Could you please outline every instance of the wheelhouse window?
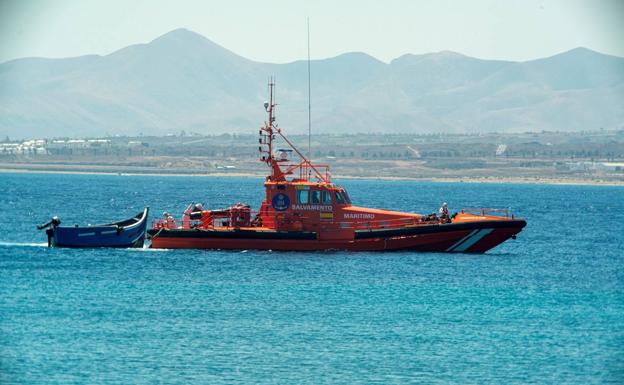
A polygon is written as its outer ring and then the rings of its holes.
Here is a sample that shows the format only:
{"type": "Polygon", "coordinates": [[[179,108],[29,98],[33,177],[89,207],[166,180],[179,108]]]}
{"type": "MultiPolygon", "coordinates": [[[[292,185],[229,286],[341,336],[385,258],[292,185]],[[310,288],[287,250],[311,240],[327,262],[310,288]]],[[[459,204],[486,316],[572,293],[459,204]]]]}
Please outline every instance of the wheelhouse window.
{"type": "Polygon", "coordinates": [[[320,204],[321,202],[321,191],[319,190],[312,190],[311,192],[310,199],[310,203],[313,204],[320,204]]]}
{"type": "Polygon", "coordinates": [[[334,191],[334,194],[336,201],[337,204],[350,204],[351,202],[348,196],[344,190],[340,190],[338,191],[334,191]]]}
{"type": "Polygon", "coordinates": [[[300,204],[308,204],[309,202],[309,190],[298,190],[297,193],[297,203],[300,204]]]}
{"type": "Polygon", "coordinates": [[[327,205],[331,205],[332,203],[330,191],[326,190],[322,190],[322,203],[327,205]]]}
{"type": "Polygon", "coordinates": [[[334,194],[336,201],[337,204],[344,204],[345,202],[344,198],[341,192],[339,191],[334,191],[334,194]]]}
{"type": "Polygon", "coordinates": [[[345,190],[343,190],[341,191],[346,203],[351,204],[351,200],[348,194],[345,190]]]}

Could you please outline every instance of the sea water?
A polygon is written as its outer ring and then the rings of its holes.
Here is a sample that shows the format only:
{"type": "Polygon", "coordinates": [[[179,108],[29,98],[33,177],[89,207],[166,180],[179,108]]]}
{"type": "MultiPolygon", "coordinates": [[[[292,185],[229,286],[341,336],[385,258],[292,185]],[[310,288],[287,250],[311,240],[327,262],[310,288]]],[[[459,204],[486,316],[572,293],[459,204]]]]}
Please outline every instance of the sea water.
{"type": "Polygon", "coordinates": [[[591,384],[624,383],[624,187],[441,183],[359,180],[341,180],[355,204],[430,214],[445,200],[452,211],[465,207],[509,207],[529,224],[518,237],[482,255],[404,252],[298,252],[117,249],[47,249],[45,234],[34,227],[57,214],[65,225],[98,223],[127,218],[150,206],[154,216],[168,210],[177,215],[193,200],[213,209],[244,201],[257,208],[263,196],[262,179],[104,175],[0,174],[0,384],[330,384],[382,384],[405,383],[440,384],[591,384]]]}

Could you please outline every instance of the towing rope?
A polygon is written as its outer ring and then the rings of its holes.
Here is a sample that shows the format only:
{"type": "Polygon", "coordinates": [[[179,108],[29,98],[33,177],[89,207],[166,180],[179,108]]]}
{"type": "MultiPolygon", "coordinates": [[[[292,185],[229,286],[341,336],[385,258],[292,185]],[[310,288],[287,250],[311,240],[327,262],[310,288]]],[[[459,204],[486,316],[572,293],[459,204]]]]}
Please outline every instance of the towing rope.
{"type": "Polygon", "coordinates": [[[152,236],[151,235],[150,237],[148,233],[149,238],[150,239],[154,239],[159,236],[159,235],[164,229],[164,227],[160,228],[158,232],[152,236]]]}

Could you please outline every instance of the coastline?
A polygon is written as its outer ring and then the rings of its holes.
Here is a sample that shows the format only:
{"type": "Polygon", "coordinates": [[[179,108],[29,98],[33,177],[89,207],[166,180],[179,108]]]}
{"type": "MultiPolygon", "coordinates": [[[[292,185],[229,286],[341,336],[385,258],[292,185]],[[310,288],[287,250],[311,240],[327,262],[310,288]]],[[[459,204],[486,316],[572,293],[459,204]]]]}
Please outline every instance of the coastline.
{"type": "MultiPolygon", "coordinates": [[[[500,177],[496,176],[488,177],[425,177],[381,176],[333,175],[338,179],[382,180],[393,181],[414,181],[444,183],[477,183],[512,184],[559,185],[613,186],[624,186],[624,180],[618,181],[585,178],[563,178],[533,177],[500,177]]],[[[24,173],[94,175],[141,176],[174,177],[190,176],[199,177],[231,177],[264,178],[267,174],[247,172],[215,172],[211,173],[201,172],[185,172],[178,170],[165,171],[145,169],[112,171],[110,167],[81,169],[72,167],[68,168],[62,167],[47,168],[27,167],[21,165],[16,167],[0,167],[0,174],[11,173],[24,173]]]]}

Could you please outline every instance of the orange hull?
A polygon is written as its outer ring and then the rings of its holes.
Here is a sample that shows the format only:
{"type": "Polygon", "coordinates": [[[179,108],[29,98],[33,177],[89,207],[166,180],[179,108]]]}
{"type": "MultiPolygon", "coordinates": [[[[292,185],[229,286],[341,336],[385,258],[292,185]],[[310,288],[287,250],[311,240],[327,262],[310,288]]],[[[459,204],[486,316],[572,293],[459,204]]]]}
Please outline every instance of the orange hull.
{"type": "Polygon", "coordinates": [[[412,250],[417,251],[450,252],[483,253],[518,234],[526,224],[525,220],[513,219],[496,221],[478,221],[467,223],[455,223],[431,225],[422,225],[402,228],[356,231],[352,239],[319,240],[314,232],[292,231],[271,231],[248,228],[240,229],[219,229],[207,230],[173,229],[151,230],[152,248],[174,249],[181,248],[244,250],[242,249],[300,251],[336,250],[369,251],[412,250]]]}

